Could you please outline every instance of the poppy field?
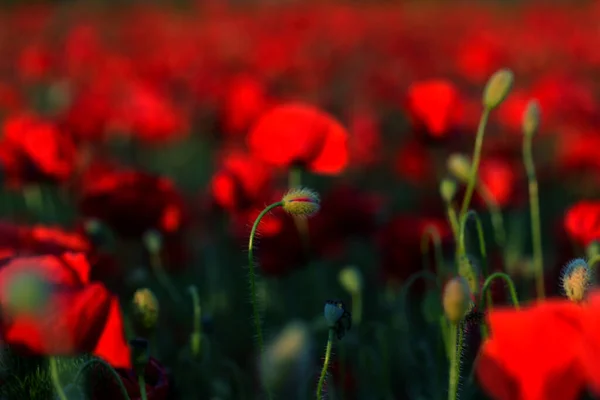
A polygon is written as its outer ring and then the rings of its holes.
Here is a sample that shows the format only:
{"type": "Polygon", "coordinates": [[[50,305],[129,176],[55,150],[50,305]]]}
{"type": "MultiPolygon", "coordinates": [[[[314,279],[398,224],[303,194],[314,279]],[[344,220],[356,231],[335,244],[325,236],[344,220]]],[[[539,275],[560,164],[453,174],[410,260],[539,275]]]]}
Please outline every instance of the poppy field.
{"type": "Polygon", "coordinates": [[[216,0],[162,4],[151,2],[9,2],[0,8],[0,400],[571,400],[600,398],[600,297],[595,270],[600,258],[600,4],[592,1],[324,2],[224,2],[216,0]]]}

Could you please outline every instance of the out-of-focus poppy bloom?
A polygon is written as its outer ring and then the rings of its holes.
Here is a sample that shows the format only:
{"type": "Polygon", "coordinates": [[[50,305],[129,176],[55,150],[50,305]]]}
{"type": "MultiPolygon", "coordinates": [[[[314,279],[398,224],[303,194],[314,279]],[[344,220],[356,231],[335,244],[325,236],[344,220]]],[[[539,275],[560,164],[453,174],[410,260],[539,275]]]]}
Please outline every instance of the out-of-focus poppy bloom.
{"type": "MultiPolygon", "coordinates": [[[[166,371],[162,365],[155,359],[151,357],[145,369],[144,375],[146,387],[147,400],[164,400],[168,399],[169,391],[169,383],[166,371]]],[[[137,377],[133,370],[118,370],[119,375],[124,386],[131,400],[141,400],[140,388],[137,377]]],[[[92,396],[95,400],[117,397],[121,395],[120,389],[115,381],[107,381],[105,385],[97,385],[94,389],[92,396]]]]}
{"type": "Polygon", "coordinates": [[[236,211],[243,210],[255,205],[262,206],[262,204],[256,204],[259,199],[263,200],[267,192],[269,193],[272,172],[269,167],[261,161],[247,154],[239,152],[230,152],[225,157],[222,163],[222,167],[214,175],[211,182],[211,191],[213,199],[217,205],[229,211],[236,211]]]}
{"type": "Polygon", "coordinates": [[[582,201],[570,207],[565,214],[564,225],[566,231],[570,238],[579,244],[585,247],[591,242],[600,238],[600,203],[593,201],[582,201]]]}
{"type": "Polygon", "coordinates": [[[577,399],[588,386],[598,391],[600,380],[600,362],[598,356],[598,338],[600,326],[598,316],[600,301],[599,293],[590,295],[588,304],[581,305],[567,300],[549,300],[522,310],[492,310],[488,317],[491,336],[483,345],[476,368],[478,378],[485,390],[496,399],[543,400],[562,400],[577,399]]]}
{"type": "Polygon", "coordinates": [[[182,197],[171,181],[166,178],[152,175],[140,171],[128,170],[117,170],[100,167],[96,168],[92,167],[84,176],[81,190],[80,209],[84,216],[96,218],[104,222],[118,233],[124,236],[138,236],[150,229],[156,229],[167,234],[179,232],[184,223],[184,211],[182,197]]]}
{"type": "Polygon", "coordinates": [[[349,119],[349,130],[350,134],[349,141],[350,163],[355,167],[363,167],[372,165],[378,162],[381,156],[381,137],[379,121],[374,113],[369,108],[360,108],[353,111],[349,119]]]}
{"type": "Polygon", "coordinates": [[[394,170],[398,176],[407,181],[420,186],[425,182],[429,181],[433,181],[434,167],[432,156],[425,146],[416,140],[411,140],[401,145],[394,159],[394,170]]]}
{"type": "Polygon", "coordinates": [[[429,135],[435,138],[442,138],[449,134],[451,130],[459,124],[462,118],[462,113],[463,107],[458,89],[450,82],[443,80],[429,80],[414,83],[409,87],[406,100],[406,108],[416,130],[423,130],[429,135]]]}
{"type": "Polygon", "coordinates": [[[250,75],[240,75],[232,78],[229,86],[226,91],[222,107],[223,129],[226,134],[245,134],[250,127],[265,110],[269,101],[264,83],[259,79],[250,75]]]}
{"type": "Polygon", "coordinates": [[[63,182],[70,178],[74,170],[76,150],[71,138],[57,128],[53,123],[42,120],[32,115],[18,115],[5,120],[3,126],[3,136],[0,142],[0,162],[4,170],[4,178],[9,185],[17,186],[24,183],[44,181],[57,182],[63,182]]]}
{"type": "Polygon", "coordinates": [[[348,161],[348,152],[347,133],[344,127],[331,116],[315,107],[299,103],[290,103],[275,107],[261,116],[247,137],[248,144],[252,154],[268,163],[278,167],[289,168],[298,165],[318,174],[337,174],[343,171],[348,161]]]}
{"type": "Polygon", "coordinates": [[[506,206],[514,200],[513,196],[515,192],[516,173],[512,165],[500,158],[486,158],[481,163],[479,167],[478,172],[481,181],[495,202],[501,206],[506,206]]]}
{"type": "Polygon", "coordinates": [[[18,60],[18,70],[25,81],[36,81],[45,78],[49,72],[52,63],[51,54],[47,49],[40,45],[31,45],[23,49],[18,60]]]}
{"type": "Polygon", "coordinates": [[[118,299],[99,283],[90,282],[90,265],[83,254],[65,253],[60,256],[48,256],[13,258],[7,260],[0,268],[0,306],[2,310],[1,332],[4,341],[18,350],[43,355],[73,355],[83,353],[92,353],[104,359],[116,368],[130,368],[130,352],[124,336],[123,324],[118,299]],[[24,293],[30,296],[42,296],[42,287],[47,289],[47,297],[25,309],[23,301],[29,302],[30,298],[25,298],[24,293]],[[38,284],[29,294],[21,283],[30,277],[38,284]]]}

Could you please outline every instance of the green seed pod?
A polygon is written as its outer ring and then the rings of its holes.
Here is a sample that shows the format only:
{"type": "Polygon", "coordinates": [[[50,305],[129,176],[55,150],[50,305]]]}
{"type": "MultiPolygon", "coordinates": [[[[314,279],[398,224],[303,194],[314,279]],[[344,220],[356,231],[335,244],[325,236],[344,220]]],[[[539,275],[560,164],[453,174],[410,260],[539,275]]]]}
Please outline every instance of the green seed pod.
{"type": "Polygon", "coordinates": [[[159,303],[155,295],[150,289],[143,288],[137,290],[134,294],[132,302],[132,318],[137,332],[141,337],[146,337],[153,332],[157,324],[159,313],[159,303]]]}
{"type": "Polygon", "coordinates": [[[465,155],[457,153],[452,153],[448,158],[447,163],[447,167],[450,172],[458,181],[463,182],[467,182],[470,176],[471,160],[465,155]]]}
{"type": "Polygon", "coordinates": [[[512,87],[514,80],[514,75],[510,69],[500,69],[491,76],[486,85],[483,96],[483,104],[486,109],[491,110],[499,106],[505,99],[508,95],[512,87]]]}
{"type": "Polygon", "coordinates": [[[538,100],[530,100],[523,115],[522,126],[523,133],[527,136],[533,136],[537,131],[539,127],[541,119],[541,109],[538,100]]]}
{"type": "Polygon", "coordinates": [[[446,178],[441,181],[440,186],[440,192],[441,196],[445,203],[451,203],[456,195],[457,189],[457,185],[456,181],[452,179],[446,178]]]}

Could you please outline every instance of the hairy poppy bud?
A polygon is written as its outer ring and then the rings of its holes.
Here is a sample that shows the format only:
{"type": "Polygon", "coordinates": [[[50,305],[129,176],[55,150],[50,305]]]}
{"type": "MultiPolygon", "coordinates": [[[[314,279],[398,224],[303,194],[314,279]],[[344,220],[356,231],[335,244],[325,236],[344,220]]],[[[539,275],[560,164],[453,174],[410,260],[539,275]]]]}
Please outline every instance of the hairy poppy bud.
{"type": "Polygon", "coordinates": [[[455,277],[446,284],[443,295],[443,308],[446,316],[449,321],[454,324],[458,324],[464,317],[471,308],[471,300],[470,295],[471,295],[467,281],[461,277],[455,277]]]}
{"type": "Polygon", "coordinates": [[[461,182],[467,182],[470,177],[471,162],[469,158],[462,154],[456,153],[452,153],[449,157],[447,161],[447,167],[451,174],[461,182]]]}
{"type": "Polygon", "coordinates": [[[514,76],[511,70],[507,69],[500,69],[491,76],[486,85],[483,96],[483,104],[486,109],[490,110],[495,108],[503,102],[511,90],[514,80],[514,76]]]}
{"type": "Polygon", "coordinates": [[[347,311],[343,302],[339,300],[329,300],[325,302],[324,311],[324,316],[329,328],[334,330],[336,333],[339,340],[345,335],[346,331],[350,329],[352,324],[352,317],[349,311],[347,311]]]}
{"type": "Polygon", "coordinates": [[[292,189],[285,194],[281,200],[283,204],[282,207],[288,213],[295,216],[306,216],[306,217],[314,215],[320,209],[320,199],[317,193],[314,192],[309,189],[304,188],[302,189],[292,189]]]}
{"type": "Polygon", "coordinates": [[[133,320],[136,326],[136,330],[138,334],[145,337],[155,329],[158,320],[159,310],[159,303],[155,295],[150,289],[144,288],[136,290],[134,294],[132,302],[133,320]]]}
{"type": "Polygon", "coordinates": [[[445,203],[451,203],[456,195],[457,189],[457,185],[456,181],[452,179],[446,178],[441,181],[440,186],[440,194],[445,203]]]}
{"type": "Polygon", "coordinates": [[[589,266],[585,260],[579,258],[570,261],[564,268],[563,270],[561,279],[562,287],[566,295],[571,301],[580,302],[586,298],[587,292],[591,282],[591,272],[589,266]]]}
{"type": "Polygon", "coordinates": [[[353,266],[349,266],[340,271],[338,278],[341,285],[346,291],[352,294],[357,294],[361,292],[363,284],[362,277],[359,269],[353,266]]]}
{"type": "Polygon", "coordinates": [[[162,246],[162,236],[159,231],[150,230],[145,233],[143,237],[143,241],[147,249],[151,253],[158,253],[162,246]]]}
{"type": "Polygon", "coordinates": [[[530,100],[523,115],[522,126],[523,133],[528,136],[533,136],[537,131],[539,127],[541,118],[541,109],[538,100],[530,100]]]}

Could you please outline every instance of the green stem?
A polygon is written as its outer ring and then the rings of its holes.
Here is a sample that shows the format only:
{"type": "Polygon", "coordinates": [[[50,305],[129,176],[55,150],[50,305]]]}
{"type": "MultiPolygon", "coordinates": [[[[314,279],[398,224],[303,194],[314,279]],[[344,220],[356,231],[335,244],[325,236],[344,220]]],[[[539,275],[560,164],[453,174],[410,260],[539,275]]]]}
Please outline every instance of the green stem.
{"type": "Polygon", "coordinates": [[[447,204],[447,211],[448,217],[452,231],[455,241],[456,242],[458,242],[459,237],[459,226],[457,214],[454,208],[451,204],[447,204]]]}
{"type": "Polygon", "coordinates": [[[468,210],[473,193],[477,180],[477,173],[481,157],[481,153],[485,129],[491,110],[487,108],[484,108],[477,131],[474,150],[470,170],[470,174],[462,204],[460,215],[464,215],[468,210]]]}
{"type": "Polygon", "coordinates": [[[140,396],[141,400],[147,400],[146,385],[145,379],[142,373],[141,375],[138,375],[138,382],[140,390],[140,396]]]}
{"type": "Polygon", "coordinates": [[[461,323],[452,323],[450,327],[451,342],[455,346],[452,350],[452,354],[449,373],[449,381],[448,400],[454,400],[458,399],[458,392],[460,380],[460,358],[462,353],[463,339],[463,335],[461,323]]]}
{"type": "Polygon", "coordinates": [[[335,330],[330,328],[329,330],[328,341],[326,347],[325,355],[321,372],[317,387],[316,396],[316,400],[322,400],[323,398],[322,393],[327,374],[327,371],[329,367],[331,357],[332,349],[333,342],[335,334],[335,330]]]}
{"type": "Polygon", "coordinates": [[[78,384],[85,371],[93,365],[95,364],[99,364],[105,367],[108,372],[113,376],[118,385],[124,399],[130,400],[129,395],[119,375],[112,366],[105,361],[99,358],[93,358],[82,365],[76,374],[74,380],[73,379],[74,384],[78,384]]]}
{"type": "Polygon", "coordinates": [[[596,255],[592,257],[587,261],[589,269],[593,271],[593,269],[596,263],[598,263],[600,260],[600,255],[596,255]]]}
{"type": "Polygon", "coordinates": [[[526,171],[528,182],[531,220],[531,226],[535,275],[537,296],[538,300],[543,300],[545,297],[542,242],[541,231],[541,222],[539,204],[538,186],[532,152],[532,135],[524,135],[523,146],[523,159],[526,171]]]}
{"type": "Polygon", "coordinates": [[[363,309],[362,302],[362,294],[359,290],[359,292],[353,293],[351,294],[352,302],[352,320],[353,324],[357,326],[361,323],[362,317],[362,307],[363,309]]]}
{"type": "MultiPolygon", "coordinates": [[[[251,230],[249,239],[248,248],[249,278],[251,299],[253,311],[253,317],[260,356],[262,356],[264,347],[260,316],[256,292],[256,273],[254,263],[254,241],[258,227],[263,217],[272,210],[283,205],[283,202],[279,201],[268,206],[259,214],[254,223],[251,230]]],[[[269,391],[267,392],[268,398],[271,399],[272,397],[269,391]]]]}
{"type": "Polygon", "coordinates": [[[484,201],[490,213],[491,221],[494,232],[494,236],[496,243],[501,250],[504,251],[506,244],[506,231],[502,212],[496,201],[491,194],[488,188],[481,182],[477,187],[479,194],[484,201]]]}
{"type": "Polygon", "coordinates": [[[443,315],[441,316],[440,317],[440,326],[441,330],[445,353],[449,361],[451,360],[451,357],[453,346],[448,337],[449,333],[448,328],[447,318],[443,315]]]}
{"type": "Polygon", "coordinates": [[[55,357],[51,356],[49,359],[49,366],[51,377],[52,382],[55,390],[60,400],[68,400],[68,399],[61,385],[58,372],[57,361],[55,357]]]}
{"type": "Polygon", "coordinates": [[[187,288],[189,293],[192,298],[193,310],[193,334],[191,335],[190,342],[191,350],[193,355],[197,357],[200,352],[201,340],[201,308],[199,295],[196,286],[191,285],[187,288]]]}
{"type": "Polygon", "coordinates": [[[434,248],[435,272],[438,278],[438,283],[440,283],[443,278],[443,255],[442,250],[441,239],[439,231],[436,226],[430,225],[426,227],[421,238],[421,252],[423,259],[423,266],[425,269],[428,263],[427,257],[429,250],[429,238],[433,244],[434,248]]]}
{"type": "MultiPolygon", "coordinates": [[[[479,307],[481,312],[485,312],[483,296],[489,294],[489,289],[493,281],[498,278],[504,280],[508,287],[512,303],[516,310],[520,308],[519,303],[517,292],[514,283],[508,274],[500,272],[495,272],[488,277],[484,283],[482,287],[481,294],[479,301],[479,307]]],[[[481,326],[482,338],[483,339],[487,338],[488,332],[485,322],[483,322],[481,326]]]]}
{"type": "Polygon", "coordinates": [[[480,254],[482,260],[483,268],[483,273],[487,276],[487,255],[483,229],[481,221],[476,211],[471,210],[466,213],[462,215],[460,222],[459,241],[459,254],[462,256],[466,255],[466,250],[465,235],[467,222],[471,219],[475,220],[478,237],[480,254]]]}

